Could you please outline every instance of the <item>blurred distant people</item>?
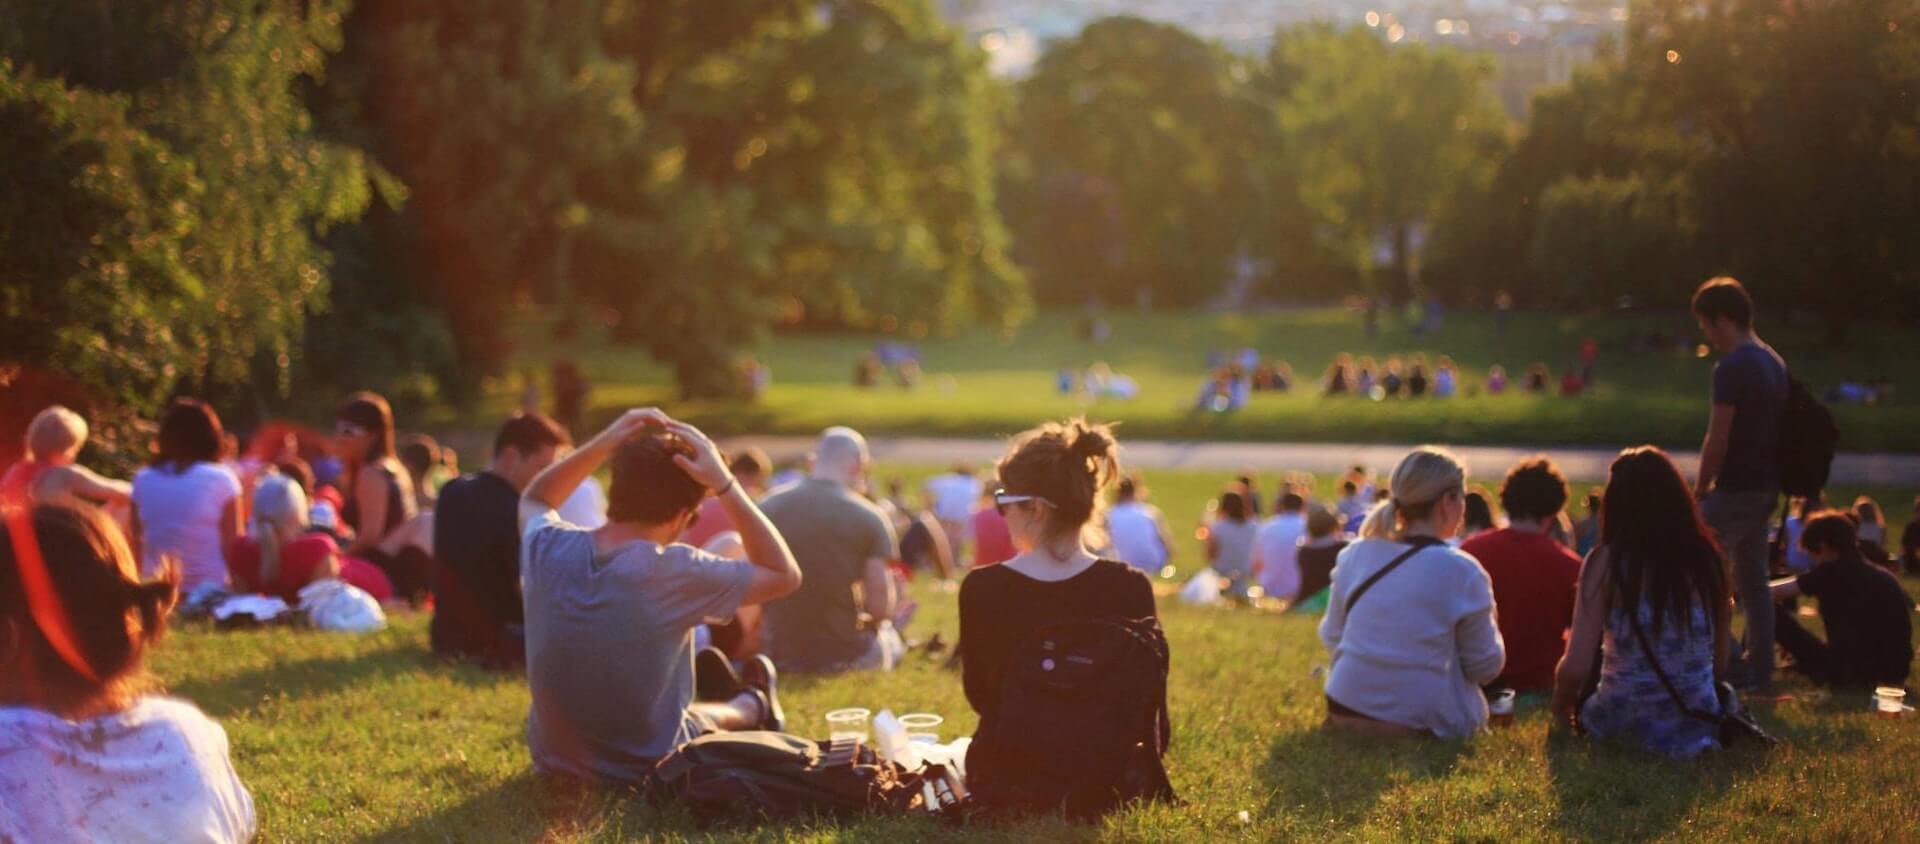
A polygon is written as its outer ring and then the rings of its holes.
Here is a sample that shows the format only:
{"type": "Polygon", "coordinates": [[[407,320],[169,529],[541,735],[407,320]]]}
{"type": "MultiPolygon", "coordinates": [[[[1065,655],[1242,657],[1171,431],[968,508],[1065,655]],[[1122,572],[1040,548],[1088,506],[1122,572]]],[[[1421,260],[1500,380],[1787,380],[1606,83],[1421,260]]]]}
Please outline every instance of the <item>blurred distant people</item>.
{"type": "Polygon", "coordinates": [[[1342,481],[1340,499],[1335,503],[1336,511],[1342,521],[1343,531],[1350,533],[1356,530],[1373,505],[1372,497],[1360,489],[1359,484],[1354,480],[1349,478],[1342,481]]]}
{"type": "Polygon", "coordinates": [[[1482,532],[1461,544],[1461,550],[1477,559],[1491,580],[1497,612],[1496,619],[1508,656],[1503,672],[1488,685],[1523,691],[1551,690],[1556,667],[1565,649],[1565,634],[1572,621],[1581,560],[1548,533],[1549,526],[1556,523],[1568,498],[1568,486],[1554,463],[1543,456],[1520,461],[1509,470],[1499,494],[1508,523],[1507,528],[1482,532]]]}
{"type": "Polygon", "coordinates": [[[869,389],[877,386],[885,370],[878,356],[872,353],[868,353],[859,360],[855,367],[853,379],[854,386],[864,389],[869,389]]]}
{"type": "MultiPolygon", "coordinates": [[[[748,447],[733,455],[728,464],[729,471],[750,497],[758,501],[768,492],[772,469],[772,462],[765,452],[756,447],[748,447]]],[[[726,511],[725,502],[717,497],[709,497],[701,503],[694,521],[683,534],[680,541],[695,547],[704,547],[718,535],[737,530],[726,511]]]]}
{"type": "Polygon", "coordinates": [[[405,438],[398,451],[398,458],[412,478],[416,510],[427,510],[433,508],[439,485],[449,478],[443,474],[441,459],[441,448],[435,439],[425,434],[413,434],[405,438]]]}
{"type": "Polygon", "coordinates": [[[1433,395],[1437,398],[1451,398],[1457,394],[1459,373],[1452,359],[1444,355],[1439,358],[1433,377],[1433,395]]]}
{"type": "Polygon", "coordinates": [[[1287,489],[1279,496],[1273,516],[1259,528],[1256,539],[1254,567],[1264,593],[1276,599],[1295,600],[1301,592],[1302,576],[1298,560],[1299,547],[1308,533],[1306,502],[1299,492],[1287,489]]]}
{"type": "Polygon", "coordinates": [[[1476,489],[1467,493],[1465,497],[1465,511],[1464,518],[1455,543],[1456,547],[1482,533],[1495,530],[1496,526],[1490,502],[1484,492],[1476,489]]]}
{"type": "Polygon", "coordinates": [[[1326,507],[1316,504],[1307,509],[1306,522],[1307,534],[1305,540],[1299,545],[1296,556],[1300,579],[1299,587],[1291,600],[1291,609],[1313,612],[1325,611],[1328,588],[1338,555],[1348,544],[1347,536],[1337,515],[1326,507]]]}
{"type": "Polygon", "coordinates": [[[1114,503],[1107,513],[1107,527],[1115,558],[1146,573],[1155,578],[1171,562],[1173,545],[1170,531],[1160,510],[1147,502],[1148,491],[1138,475],[1119,480],[1114,503]]]}
{"type": "Polygon", "coordinates": [[[375,393],[362,391],[349,396],[336,415],[336,452],[343,458],[345,506],[341,518],[353,532],[346,554],[369,560],[386,572],[399,596],[420,605],[431,590],[431,520],[414,522],[417,511],[411,475],[397,457],[393,417],[386,399],[375,393]]]}
{"type": "Polygon", "coordinates": [[[1781,560],[1784,567],[1790,573],[1803,573],[1812,569],[1814,562],[1801,544],[1801,536],[1806,520],[1813,514],[1825,509],[1824,501],[1818,496],[1808,497],[1795,497],[1788,500],[1788,516],[1783,520],[1781,532],[1777,539],[1781,547],[1781,560]]]}
{"type": "MultiPolygon", "coordinates": [[[[767,606],[767,641],[770,653],[780,666],[806,672],[830,673],[853,670],[891,670],[902,655],[894,616],[899,604],[889,563],[900,556],[890,519],[856,492],[867,477],[871,462],[865,438],[850,428],[838,427],[825,430],[814,448],[810,478],[770,494],[761,507],[791,549],[803,575],[798,591],[767,606]]],[[[956,476],[972,481],[971,471],[956,476]]],[[[937,496],[930,495],[939,516],[937,496]]]]}
{"type": "Polygon", "coordinates": [[[1406,382],[1407,395],[1412,398],[1426,397],[1432,383],[1427,370],[1426,358],[1422,355],[1415,355],[1408,367],[1406,382]]]}
{"type": "Polygon", "coordinates": [[[969,521],[976,503],[986,491],[972,466],[961,462],[953,466],[948,472],[933,476],[924,482],[922,495],[940,524],[950,544],[950,559],[961,559],[961,544],[969,534],[969,521]]]}
{"type": "Polygon", "coordinates": [[[1376,364],[1373,358],[1369,356],[1363,356],[1357,361],[1354,379],[1354,389],[1356,394],[1363,398],[1374,398],[1374,389],[1377,385],[1376,374],[1376,364]]]}
{"type": "Polygon", "coordinates": [[[1495,316],[1495,324],[1496,336],[1503,336],[1505,332],[1513,308],[1514,302],[1512,295],[1507,291],[1501,290],[1494,296],[1495,316]]]}
{"type": "MultiPolygon", "coordinates": [[[[1014,557],[1018,553],[1007,521],[999,509],[993,503],[993,493],[988,489],[970,516],[968,537],[973,545],[970,566],[974,568],[996,565],[1014,557]]],[[[959,548],[959,539],[951,538],[955,548],[959,548]]]]}
{"type": "Polygon", "coordinates": [[[1570,364],[1565,370],[1562,377],[1560,390],[1563,397],[1576,397],[1582,394],[1587,385],[1582,374],[1581,370],[1570,364]]]}
{"type": "Polygon", "coordinates": [[[553,418],[571,437],[577,433],[584,420],[584,414],[591,391],[591,382],[572,359],[561,359],[553,364],[551,371],[551,382],[553,393],[553,418]]]}
{"type": "Polygon", "coordinates": [[[1878,504],[1870,496],[1859,496],[1853,503],[1851,515],[1857,526],[1856,533],[1861,554],[1868,562],[1891,571],[1897,571],[1896,563],[1886,548],[1886,529],[1884,516],[1878,504]]]}
{"type": "Polygon", "coordinates": [[[495,434],[492,460],[484,470],[454,479],[444,486],[435,515],[435,553],[431,569],[435,607],[429,630],[431,649],[438,656],[476,660],[485,665],[504,669],[524,662],[524,617],[521,590],[521,539],[516,522],[521,494],[534,477],[551,465],[571,442],[566,431],[544,415],[520,413],[506,420],[495,434]]]}
{"type": "Polygon", "coordinates": [[[265,476],[255,488],[247,533],[231,542],[227,557],[232,586],[235,591],[263,593],[281,598],[291,605],[298,605],[300,589],[319,579],[336,578],[365,591],[379,603],[392,598],[392,586],[383,572],[364,560],[344,557],[330,534],[310,530],[310,508],[303,490],[290,478],[278,474],[265,476]]]}
{"type": "Polygon", "coordinates": [[[1911,613],[1914,605],[1896,577],[1868,562],[1859,551],[1867,543],[1856,535],[1851,515],[1836,511],[1822,511],[1811,516],[1802,535],[1803,546],[1817,562],[1811,572],[1770,582],[1771,595],[1780,602],[1803,594],[1815,598],[1826,637],[1824,641],[1802,627],[1785,603],[1776,610],[1776,632],[1778,644],[1793,657],[1796,669],[1821,684],[1846,688],[1906,685],[1913,658],[1911,613]]]}
{"type": "Polygon", "coordinates": [[[1390,355],[1385,362],[1380,381],[1380,385],[1386,398],[1399,398],[1405,385],[1404,370],[1405,366],[1402,359],[1399,355],[1390,355]]]}
{"type": "Polygon", "coordinates": [[[1544,362],[1537,362],[1528,369],[1524,385],[1524,391],[1531,395],[1544,395],[1550,390],[1552,381],[1551,371],[1544,362]]]}
{"type": "Polygon", "coordinates": [[[1575,525],[1574,533],[1575,541],[1574,549],[1576,554],[1583,559],[1599,543],[1601,507],[1602,497],[1600,491],[1596,490],[1588,493],[1583,500],[1583,516],[1575,525]]]}
{"type": "Polygon", "coordinates": [[[52,501],[70,497],[106,507],[122,515],[131,500],[131,483],[98,475],[75,461],[89,436],[89,426],[80,415],[63,406],[54,405],[36,414],[27,426],[24,457],[0,475],[0,504],[24,504],[40,500],[52,501]]]}
{"type": "Polygon", "coordinates": [[[1256,476],[1250,472],[1235,476],[1234,482],[1246,498],[1249,517],[1258,520],[1264,512],[1263,498],[1259,490],[1256,476]]]}
{"type": "Polygon", "coordinates": [[[1486,384],[1486,388],[1489,395],[1503,395],[1508,385],[1507,373],[1503,365],[1495,364],[1489,368],[1486,384]]]}
{"type": "Polygon", "coordinates": [[[1323,379],[1323,393],[1328,396],[1347,395],[1353,388],[1353,360],[1351,355],[1342,352],[1329,367],[1323,379]]]}
{"type": "Polygon", "coordinates": [[[1909,576],[1920,575],[1920,497],[1916,497],[1913,508],[1912,517],[1902,532],[1900,561],[1902,572],[1909,576]]]}
{"type": "Polygon", "coordinates": [[[228,582],[228,567],[225,556],[228,543],[241,534],[240,480],[220,459],[224,438],[219,418],[210,406],[193,398],[174,399],[160,422],[154,463],[136,473],[132,486],[132,531],[143,577],[159,577],[165,560],[178,564],[182,593],[190,595],[208,588],[224,588],[228,582]]]}
{"type": "Polygon", "coordinates": [[[1247,600],[1253,581],[1254,542],[1260,526],[1252,520],[1246,498],[1236,484],[1220,495],[1214,519],[1209,523],[1205,548],[1210,568],[1227,582],[1225,591],[1238,599],[1247,600]]]}
{"type": "Polygon", "coordinates": [[[1777,459],[1780,453],[1780,432],[1788,391],[1787,363],[1753,331],[1753,302],[1739,281],[1721,276],[1700,285],[1690,307],[1707,342],[1723,356],[1713,367],[1708,432],[1702,445],[1695,493],[1700,499],[1701,512],[1729,560],[1746,620],[1744,639],[1745,658],[1739,661],[1744,681],[1758,694],[1771,695],[1774,660],[1773,609],[1769,584],[1768,524],[1778,503],[1780,487],[1777,459]]]}

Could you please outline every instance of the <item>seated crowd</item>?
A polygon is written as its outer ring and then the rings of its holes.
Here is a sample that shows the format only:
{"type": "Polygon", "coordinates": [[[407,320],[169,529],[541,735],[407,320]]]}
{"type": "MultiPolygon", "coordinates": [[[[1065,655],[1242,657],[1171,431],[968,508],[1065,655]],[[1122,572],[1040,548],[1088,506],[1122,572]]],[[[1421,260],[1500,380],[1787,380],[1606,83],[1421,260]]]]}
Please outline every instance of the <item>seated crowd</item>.
{"type": "MultiPolygon", "coordinates": [[[[967,773],[977,792],[1015,802],[1060,761],[1023,734],[1019,657],[1042,631],[1083,622],[1158,627],[1153,579],[1172,570],[1175,543],[1142,478],[1122,475],[1112,430],[1080,420],[1044,424],[1014,438],[986,481],[963,465],[926,483],[924,510],[910,505],[897,481],[877,495],[866,439],[846,427],[819,436],[803,476],[770,490],[773,464],[752,449],[728,457],[700,430],[652,409],[628,411],[576,448],[566,428],[535,412],[519,412],[498,428],[486,467],[456,478],[440,445],[416,438],[399,454],[391,409],[379,395],[357,393],[340,407],[330,454],[306,454],[291,435],[273,458],[248,467],[205,402],[177,399],[160,422],[154,461],[126,484],[76,465],[88,428],[76,413],[52,407],[28,425],[27,457],[0,477],[0,756],[0,799],[0,840],[33,840],[82,818],[105,840],[243,840],[255,831],[252,801],[232,769],[224,732],[188,703],[147,694],[141,659],[176,609],[231,592],[265,593],[295,604],[308,584],[338,580],[379,600],[432,606],[429,639],[434,653],[524,673],[531,697],[524,733],[537,771],[596,783],[642,785],[657,761],[708,732],[785,729],[778,672],[890,671],[912,645],[907,582],[921,568],[958,587],[961,683],[980,722],[967,773]],[[79,796],[103,790],[116,798],[82,805],[79,796]]],[[[1405,457],[1379,489],[1358,466],[1323,505],[1300,478],[1279,489],[1268,516],[1249,476],[1224,492],[1204,529],[1206,562],[1232,597],[1321,614],[1328,726],[1365,732],[1465,738],[1487,727],[1496,689],[1536,696],[1560,724],[1684,758],[1718,745],[1714,724],[1690,712],[1727,713],[1739,704],[1722,689],[1736,646],[1731,630],[1733,592],[1719,545],[1672,460],[1651,446],[1623,451],[1578,525],[1565,514],[1570,487],[1550,460],[1533,457],[1512,467],[1496,496],[1470,487],[1464,463],[1443,449],[1422,446],[1405,457]]],[[[1869,550],[1886,542],[1877,507],[1843,513],[1805,506],[1781,539],[1805,561],[1772,585],[1780,644],[1812,681],[1843,688],[1905,684],[1912,657],[1909,599],[1869,550]],[[1793,600],[1818,598],[1825,640],[1798,625],[1793,600]]],[[[1432,374],[1421,360],[1385,368],[1407,396],[1451,394],[1456,376],[1446,359],[1432,374]]],[[[1164,716],[1139,740],[1160,780],[1133,796],[1170,796],[1158,761],[1170,734],[1164,716]]],[[[1070,782],[1054,806],[1092,811],[1112,784],[1070,782]]]]}

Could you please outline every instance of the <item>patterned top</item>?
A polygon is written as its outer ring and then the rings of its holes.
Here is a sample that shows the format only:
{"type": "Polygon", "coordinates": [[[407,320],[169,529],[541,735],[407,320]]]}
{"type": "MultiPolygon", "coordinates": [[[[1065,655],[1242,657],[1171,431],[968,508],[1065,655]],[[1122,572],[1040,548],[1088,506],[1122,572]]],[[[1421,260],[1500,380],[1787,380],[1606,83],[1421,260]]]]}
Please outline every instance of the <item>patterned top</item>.
{"type": "MultiPolygon", "coordinates": [[[[1623,610],[1610,611],[1605,637],[1599,687],[1581,708],[1580,721],[1589,734],[1599,738],[1617,737],[1638,743],[1649,750],[1676,758],[1690,758],[1718,746],[1716,724],[1686,715],[1676,705],[1658,678],[1623,610]]],[[[1651,610],[1644,605],[1638,609],[1641,628],[1651,640],[1661,667],[1691,708],[1703,712],[1719,711],[1714,672],[1714,625],[1705,610],[1696,604],[1690,608],[1689,626],[1678,625],[1669,617],[1655,633],[1651,610]]]]}

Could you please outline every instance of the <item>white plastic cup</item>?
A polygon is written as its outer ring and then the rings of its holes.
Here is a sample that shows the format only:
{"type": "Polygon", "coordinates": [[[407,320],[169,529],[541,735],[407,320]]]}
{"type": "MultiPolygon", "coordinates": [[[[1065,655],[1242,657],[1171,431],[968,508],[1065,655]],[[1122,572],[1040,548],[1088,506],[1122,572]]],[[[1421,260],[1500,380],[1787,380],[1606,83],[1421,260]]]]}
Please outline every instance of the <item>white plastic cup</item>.
{"type": "Polygon", "coordinates": [[[1490,696],[1488,705],[1491,723],[1496,726],[1508,726],[1513,723],[1516,700],[1516,693],[1510,689],[1502,689],[1490,696]]]}
{"type": "Polygon", "coordinates": [[[1903,716],[1905,709],[1904,699],[1907,692],[1898,687],[1882,686],[1875,689],[1875,706],[1876,712],[1880,717],[1893,718],[1903,716]]]}
{"type": "Polygon", "coordinates": [[[846,708],[831,711],[825,716],[829,726],[829,739],[836,742],[846,739],[866,744],[869,740],[870,710],[863,708],[846,708]]]}
{"type": "Polygon", "coordinates": [[[945,722],[942,716],[930,713],[913,713],[901,716],[898,720],[906,731],[909,742],[931,744],[939,744],[938,727],[945,722]]]}

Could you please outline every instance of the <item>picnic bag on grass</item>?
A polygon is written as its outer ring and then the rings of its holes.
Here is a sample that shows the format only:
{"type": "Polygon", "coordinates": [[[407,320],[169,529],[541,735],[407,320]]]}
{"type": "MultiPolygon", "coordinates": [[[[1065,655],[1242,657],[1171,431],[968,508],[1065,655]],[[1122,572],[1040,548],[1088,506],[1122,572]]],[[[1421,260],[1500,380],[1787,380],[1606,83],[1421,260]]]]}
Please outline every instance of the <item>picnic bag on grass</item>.
{"type": "Polygon", "coordinates": [[[821,742],[787,734],[767,731],[715,732],[695,739],[657,762],[653,772],[656,792],[684,804],[703,824],[726,819],[775,820],[817,815],[844,817],[870,812],[906,812],[920,806],[919,777],[880,757],[870,748],[854,741],[821,742]]]}
{"type": "Polygon", "coordinates": [[[1082,620],[1044,626],[1013,650],[995,717],[983,720],[967,755],[967,784],[978,810],[989,812],[1065,812],[1069,817],[1091,819],[1136,799],[1177,801],[1162,761],[1171,739],[1166,699],[1169,652],[1160,624],[1152,617],[1135,620],[1082,620]]]}

